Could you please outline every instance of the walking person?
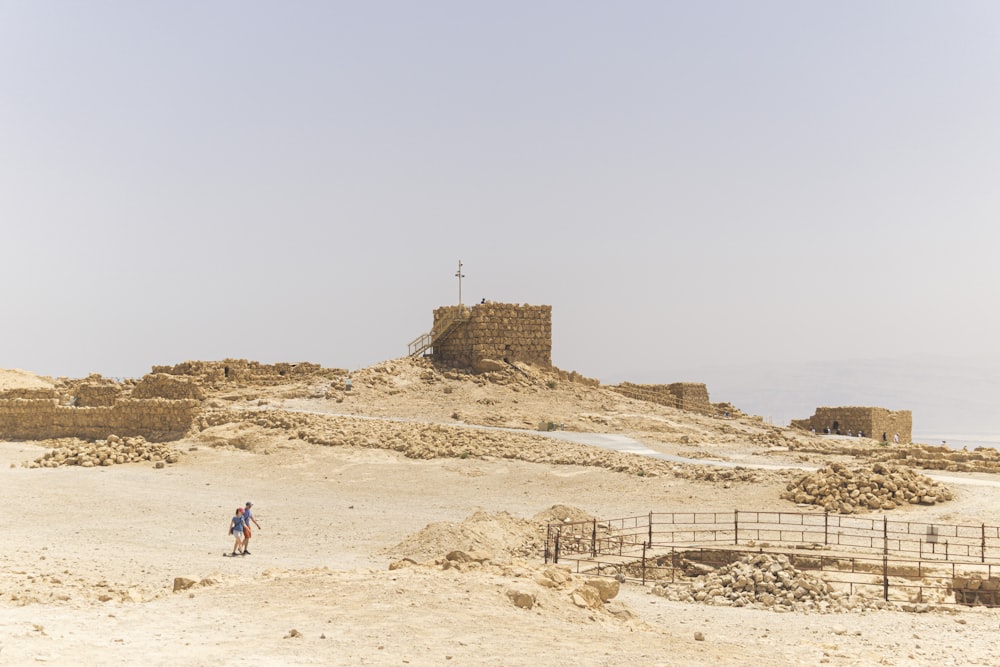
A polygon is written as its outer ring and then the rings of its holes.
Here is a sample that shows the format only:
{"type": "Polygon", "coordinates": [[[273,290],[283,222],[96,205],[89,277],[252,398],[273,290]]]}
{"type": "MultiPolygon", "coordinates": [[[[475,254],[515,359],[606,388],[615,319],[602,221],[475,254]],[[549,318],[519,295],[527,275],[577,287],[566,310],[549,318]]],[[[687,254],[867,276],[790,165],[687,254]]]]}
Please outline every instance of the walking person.
{"type": "Polygon", "coordinates": [[[242,553],[245,555],[251,555],[247,548],[252,535],[250,525],[251,521],[260,530],[260,526],[253,514],[252,509],[253,503],[247,500],[243,513],[243,549],[242,553]]]}
{"type": "Polygon", "coordinates": [[[233,549],[231,556],[235,556],[239,555],[243,541],[244,531],[244,525],[243,508],[238,507],[235,511],[235,515],[232,517],[229,532],[235,539],[233,549]]]}

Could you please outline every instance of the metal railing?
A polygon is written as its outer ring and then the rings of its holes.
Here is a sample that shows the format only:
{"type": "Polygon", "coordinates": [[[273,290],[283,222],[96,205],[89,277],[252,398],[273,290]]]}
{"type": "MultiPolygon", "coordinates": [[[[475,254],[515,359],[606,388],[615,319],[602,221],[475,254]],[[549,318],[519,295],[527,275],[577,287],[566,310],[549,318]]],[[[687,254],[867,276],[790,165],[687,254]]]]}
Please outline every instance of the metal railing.
{"type": "Polygon", "coordinates": [[[408,356],[418,356],[432,348],[434,344],[448,335],[460,324],[466,322],[470,319],[470,314],[467,308],[456,314],[449,317],[443,318],[437,322],[431,332],[420,335],[408,344],[408,356]]]}
{"type": "Polygon", "coordinates": [[[617,576],[641,582],[676,583],[690,580],[692,562],[718,567],[750,554],[785,554],[797,569],[816,571],[824,580],[847,593],[879,591],[885,601],[1000,605],[1000,526],[891,521],[886,517],[862,517],[831,514],[734,510],[729,512],[651,513],[614,519],[552,524],[547,528],[545,562],[570,563],[577,572],[595,575],[617,576]]]}

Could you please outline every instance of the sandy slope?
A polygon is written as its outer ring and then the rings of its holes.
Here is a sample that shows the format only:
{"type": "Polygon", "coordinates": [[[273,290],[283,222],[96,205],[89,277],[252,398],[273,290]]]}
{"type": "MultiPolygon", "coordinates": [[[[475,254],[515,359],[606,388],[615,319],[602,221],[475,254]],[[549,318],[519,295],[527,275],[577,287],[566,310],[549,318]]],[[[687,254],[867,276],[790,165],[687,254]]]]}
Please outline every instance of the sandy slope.
{"type": "MultiPolygon", "coordinates": [[[[17,465],[46,451],[34,443],[0,444],[0,488],[4,502],[0,548],[0,664],[123,665],[455,664],[459,665],[618,664],[904,665],[995,664],[993,641],[1000,613],[980,608],[918,614],[888,612],[824,615],[723,608],[670,602],[634,585],[623,586],[615,610],[629,609],[635,616],[576,607],[564,591],[548,591],[530,611],[516,608],[505,591],[528,582],[541,557],[520,559],[490,542],[500,565],[459,571],[420,566],[391,570],[388,564],[408,555],[419,561],[437,549],[469,548],[420,532],[435,521],[459,524],[478,511],[506,516],[495,525],[500,543],[523,521],[560,503],[600,517],[618,517],[662,509],[790,508],[778,496],[786,481],[780,474],[722,484],[675,476],[642,477],[592,465],[533,463],[495,456],[416,459],[380,447],[316,446],[286,432],[229,425],[178,443],[182,462],[159,470],[136,464],[97,468],[28,469],[17,465]],[[231,543],[225,531],[234,507],[252,499],[263,527],[251,541],[252,557],[223,558],[231,543]],[[172,592],[175,576],[203,582],[186,591],[172,592]]],[[[248,390],[221,400],[221,405],[383,414],[441,422],[536,421],[547,415],[594,430],[626,432],[658,450],[733,459],[799,460],[776,445],[789,435],[753,421],[723,423],[635,403],[580,387],[479,384],[466,379],[414,381],[423,370],[395,361],[400,368],[358,374],[351,398],[312,387],[278,391],[248,390]],[[367,377],[385,376],[387,383],[369,387],[367,377]]],[[[992,522],[998,496],[995,487],[954,485],[956,501],[935,507],[906,509],[902,515],[961,523],[992,522]]]]}

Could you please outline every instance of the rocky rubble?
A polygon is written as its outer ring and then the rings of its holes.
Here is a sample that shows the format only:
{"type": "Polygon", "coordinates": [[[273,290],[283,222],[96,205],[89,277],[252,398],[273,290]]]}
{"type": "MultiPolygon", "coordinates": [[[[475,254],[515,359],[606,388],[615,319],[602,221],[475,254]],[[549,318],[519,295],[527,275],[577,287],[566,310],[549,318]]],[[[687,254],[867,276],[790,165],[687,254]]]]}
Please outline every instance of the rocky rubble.
{"type": "Polygon", "coordinates": [[[510,603],[519,608],[531,609],[537,605],[543,606],[542,599],[554,596],[557,601],[568,601],[577,607],[590,610],[604,610],[621,619],[626,620],[634,616],[623,605],[608,605],[620,592],[620,582],[614,578],[596,577],[585,578],[573,575],[569,566],[550,564],[534,566],[520,559],[509,563],[495,563],[485,552],[469,552],[455,550],[443,557],[428,561],[420,562],[407,558],[391,562],[388,569],[395,570],[412,567],[469,572],[488,572],[513,580],[506,586],[505,594],[510,603]]]}
{"type": "Polygon", "coordinates": [[[111,434],[107,439],[94,442],[72,439],[58,440],[56,445],[42,456],[32,461],[22,463],[23,468],[52,468],[67,465],[78,465],[84,467],[106,466],[147,461],[153,462],[156,467],[162,467],[166,464],[176,463],[179,459],[180,452],[163,443],[149,443],[142,436],[123,438],[111,434]]]}
{"type": "Polygon", "coordinates": [[[907,468],[890,466],[883,463],[876,463],[870,468],[850,468],[841,464],[834,464],[789,483],[781,497],[796,503],[820,506],[828,511],[845,514],[877,510],[882,511],[894,509],[905,504],[932,505],[953,499],[952,493],[947,487],[907,468]]]}
{"type": "Polygon", "coordinates": [[[742,468],[706,469],[702,466],[682,464],[551,439],[530,432],[486,431],[439,424],[395,422],[331,415],[297,413],[278,409],[237,410],[229,409],[210,409],[203,412],[196,421],[196,428],[207,437],[213,428],[230,424],[250,424],[264,429],[281,431],[312,444],[383,449],[397,451],[412,459],[455,458],[499,458],[551,464],[593,466],[643,477],[669,476],[713,482],[756,482],[770,473],[742,468]]]}
{"type": "Polygon", "coordinates": [[[799,571],[784,555],[760,554],[748,556],[694,579],[689,586],[666,583],[659,584],[653,588],[652,593],[675,601],[704,603],[719,606],[746,607],[779,611],[846,612],[890,608],[889,604],[878,598],[851,596],[833,589],[831,585],[819,578],[799,571]]]}

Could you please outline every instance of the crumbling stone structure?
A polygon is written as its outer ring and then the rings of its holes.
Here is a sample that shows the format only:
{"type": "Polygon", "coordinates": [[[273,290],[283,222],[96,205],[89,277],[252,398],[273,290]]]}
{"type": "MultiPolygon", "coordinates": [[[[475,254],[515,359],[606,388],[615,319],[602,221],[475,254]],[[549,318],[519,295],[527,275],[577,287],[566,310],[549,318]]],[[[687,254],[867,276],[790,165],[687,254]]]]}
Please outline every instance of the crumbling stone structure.
{"type": "Polygon", "coordinates": [[[40,399],[0,398],[0,438],[11,440],[37,440],[66,437],[89,439],[103,439],[112,435],[129,436],[141,436],[153,442],[180,438],[191,425],[200,408],[200,402],[196,400],[138,399],[120,399],[112,406],[84,407],[60,405],[58,398],[40,399]]]}
{"type": "Polygon", "coordinates": [[[637,384],[625,382],[608,388],[628,397],[651,402],[679,409],[707,414],[714,414],[716,410],[709,401],[709,395],[705,384],[682,382],[667,385],[657,384],[637,384]]]}
{"type": "Polygon", "coordinates": [[[191,378],[159,373],[145,375],[135,386],[131,394],[133,398],[164,398],[174,400],[182,400],[189,399],[200,400],[204,399],[204,393],[198,385],[193,382],[191,378]]]}
{"type": "Polygon", "coordinates": [[[476,370],[491,370],[495,364],[522,362],[546,369],[551,367],[552,334],[551,306],[543,305],[539,306],[497,303],[490,302],[471,306],[445,306],[435,310],[433,332],[437,333],[433,341],[433,358],[436,363],[455,368],[472,368],[476,370]]]}
{"type": "Polygon", "coordinates": [[[122,386],[116,383],[100,384],[87,383],[77,386],[75,394],[75,407],[108,407],[113,406],[122,394],[122,386]]]}
{"type": "Polygon", "coordinates": [[[170,378],[165,381],[158,376],[146,376],[134,386],[139,389],[138,395],[133,388],[133,380],[122,383],[96,375],[80,380],[67,380],[50,389],[16,389],[0,392],[0,439],[19,440],[39,440],[57,438],[104,439],[114,435],[127,437],[140,436],[153,443],[180,438],[191,426],[201,406],[200,390],[192,385],[183,390],[174,385],[190,381],[170,378]]]}
{"type": "Polygon", "coordinates": [[[274,386],[313,377],[322,378],[331,378],[347,375],[347,369],[329,369],[309,362],[265,364],[244,359],[225,359],[221,361],[188,361],[172,366],[154,366],[151,373],[192,377],[199,385],[220,385],[228,383],[250,385],[274,386]]]}
{"type": "Polygon", "coordinates": [[[807,419],[791,420],[791,426],[805,430],[813,430],[817,433],[826,433],[848,435],[861,435],[881,441],[884,433],[888,442],[893,442],[898,433],[899,443],[910,443],[912,439],[912,413],[908,410],[891,411],[880,407],[819,407],[813,416],[807,419]]]}

